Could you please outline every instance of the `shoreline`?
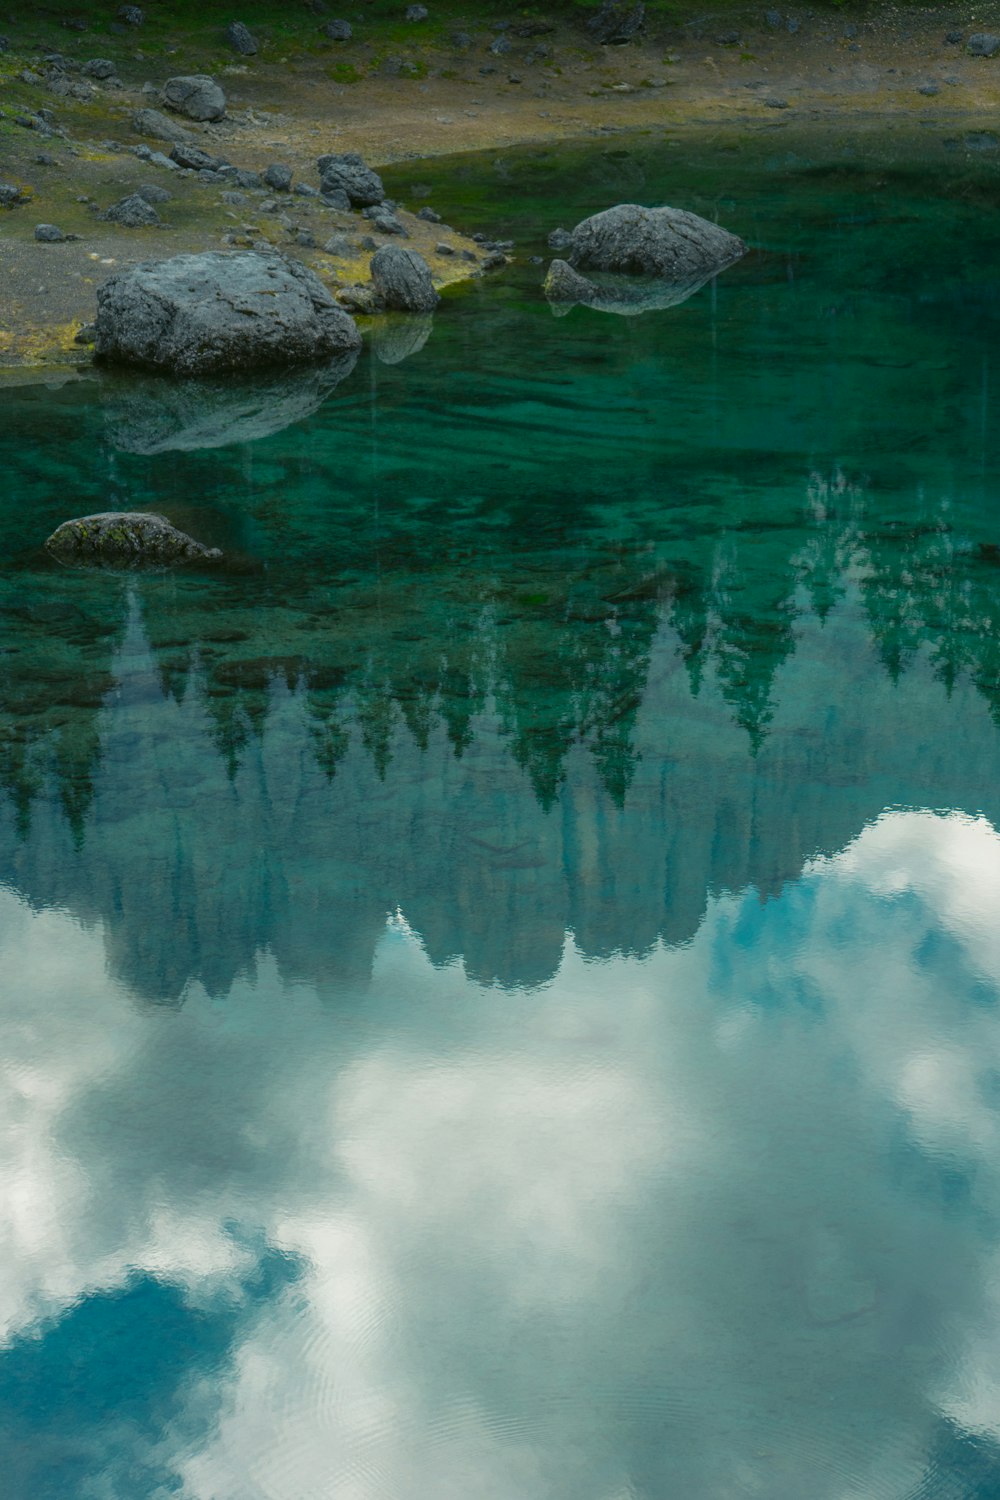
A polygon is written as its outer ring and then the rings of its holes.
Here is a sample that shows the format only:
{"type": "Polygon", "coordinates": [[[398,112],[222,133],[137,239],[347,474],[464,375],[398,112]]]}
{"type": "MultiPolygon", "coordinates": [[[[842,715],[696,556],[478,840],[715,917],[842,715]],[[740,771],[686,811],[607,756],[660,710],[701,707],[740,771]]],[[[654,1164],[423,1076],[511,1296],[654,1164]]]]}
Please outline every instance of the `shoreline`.
{"type": "MultiPolygon", "coordinates": [[[[970,57],[965,45],[945,40],[950,24],[935,13],[883,12],[859,24],[824,12],[794,34],[769,29],[761,19],[740,31],[738,44],[700,37],[667,51],[651,44],[584,49],[571,37],[547,49],[562,65],[517,73],[526,42],[484,77],[478,49],[462,73],[442,67],[417,77],[385,76],[380,68],[350,84],[331,82],[326,54],[282,61],[227,62],[213,70],[228,95],[228,117],[214,126],[181,121],[199,147],[255,172],[278,160],[314,187],[316,156],[325,151],[358,151],[376,168],[464,154],[642,134],[734,144],[819,137],[836,151],[839,141],[892,138],[924,156],[956,134],[978,139],[977,151],[1000,149],[993,127],[1000,111],[1000,58],[970,57]]],[[[205,59],[149,58],[122,58],[122,79],[114,89],[93,85],[90,99],[51,98],[40,76],[25,84],[22,76],[38,55],[2,53],[4,103],[53,110],[52,127],[25,129],[3,108],[3,179],[24,185],[30,201],[0,212],[0,371],[63,371],[88,358],[74,335],[93,318],[96,286],[116,269],[183,251],[266,243],[303,258],[335,291],[365,285],[369,255],[390,237],[374,233],[363,247],[367,222],[325,208],[313,197],[254,192],[235,205],[194,173],[167,172],[133,155],[136,145],[170,151],[164,142],[136,135],[131,122],[138,108],[158,106],[150,88],[174,72],[209,66],[205,59]],[[148,181],[169,188],[159,227],[128,229],[100,221],[98,211],[148,181]],[[51,245],[34,242],[34,225],[49,222],[78,238],[51,245]],[[340,254],[327,254],[327,238],[340,244],[340,254]]],[[[417,202],[403,204],[399,216],[410,246],[426,256],[441,288],[486,272],[483,247],[470,238],[488,224],[462,225],[466,233],[416,218],[417,202]]],[[[93,56],[95,41],[82,36],[71,41],[75,56],[93,56]]]]}

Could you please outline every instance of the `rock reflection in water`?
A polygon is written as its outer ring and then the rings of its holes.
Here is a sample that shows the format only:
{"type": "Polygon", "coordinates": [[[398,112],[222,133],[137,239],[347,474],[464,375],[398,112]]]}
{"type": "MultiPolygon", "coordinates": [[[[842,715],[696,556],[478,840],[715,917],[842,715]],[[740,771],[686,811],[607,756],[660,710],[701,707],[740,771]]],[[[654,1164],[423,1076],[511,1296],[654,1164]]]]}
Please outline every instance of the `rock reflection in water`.
{"type": "Polygon", "coordinates": [[[98,381],[109,441],[123,452],[150,455],[174,451],[198,451],[258,441],[312,415],[353,370],[358,358],[356,349],[323,364],[251,377],[180,379],[102,371],[98,381]]]}

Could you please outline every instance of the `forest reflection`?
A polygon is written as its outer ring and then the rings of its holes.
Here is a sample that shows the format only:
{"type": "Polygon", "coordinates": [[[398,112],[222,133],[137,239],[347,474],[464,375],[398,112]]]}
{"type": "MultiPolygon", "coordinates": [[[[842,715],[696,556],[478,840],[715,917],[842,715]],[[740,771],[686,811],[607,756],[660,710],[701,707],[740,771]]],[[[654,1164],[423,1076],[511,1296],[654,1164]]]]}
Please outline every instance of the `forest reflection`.
{"type": "Polygon", "coordinates": [[[801,525],[772,532],[734,528],[680,557],[661,543],[524,551],[499,571],[492,557],[405,558],[338,586],[265,575],[222,580],[72,575],[34,573],[29,601],[5,609],[11,645],[0,668],[3,785],[9,829],[0,877],[38,907],[59,906],[104,923],[112,970],[151,1001],[178,1003],[193,980],[219,995],[269,949],[287,977],[363,981],[388,911],[402,911],[437,965],[462,957],[471,978],[505,986],[537,986],[556,973],[568,931],[586,957],[642,953],[691,940],[712,894],[754,888],[762,898],[777,893],[814,855],[838,851],[889,805],[959,809],[1000,822],[1000,571],[991,549],[957,535],[944,505],[903,526],[868,521],[864,489],[841,474],[804,480],[801,525]]]}

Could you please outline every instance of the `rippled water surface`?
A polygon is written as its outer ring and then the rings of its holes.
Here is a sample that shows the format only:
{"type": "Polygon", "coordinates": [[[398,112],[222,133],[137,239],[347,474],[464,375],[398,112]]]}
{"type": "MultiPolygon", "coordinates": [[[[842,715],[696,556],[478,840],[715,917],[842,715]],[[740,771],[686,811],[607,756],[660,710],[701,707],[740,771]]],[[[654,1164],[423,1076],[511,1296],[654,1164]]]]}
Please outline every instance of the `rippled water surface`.
{"type": "Polygon", "coordinates": [[[996,358],[1000,187],[990,160],[958,140],[927,164],[708,151],[700,161],[649,142],[396,171],[393,191],[519,234],[522,261],[502,278],[451,297],[432,324],[384,324],[352,370],[208,391],[119,378],[6,390],[0,410],[0,784],[0,1471],[10,1500],[978,1500],[1000,1495],[1000,496],[996,358]],[[628,319],[579,308],[554,318],[530,261],[550,228],[621,196],[681,203],[744,233],[754,253],[679,308],[628,319]],[[66,516],[109,507],[157,509],[228,555],[222,575],[76,573],[48,563],[39,543],[66,516]]]}

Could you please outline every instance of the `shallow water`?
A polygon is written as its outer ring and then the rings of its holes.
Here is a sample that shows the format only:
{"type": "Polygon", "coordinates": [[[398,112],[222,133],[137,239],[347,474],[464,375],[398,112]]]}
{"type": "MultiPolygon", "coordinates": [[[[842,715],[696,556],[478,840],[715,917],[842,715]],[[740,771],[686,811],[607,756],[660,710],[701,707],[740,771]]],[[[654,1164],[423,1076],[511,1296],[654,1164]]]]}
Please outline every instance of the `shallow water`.
{"type": "Polygon", "coordinates": [[[662,197],[721,219],[756,245],[745,261],[677,309],[626,319],[579,308],[554,318],[530,263],[451,298],[432,325],[386,325],[350,372],[206,393],[117,378],[5,392],[0,421],[3,658],[0,662],[0,1090],[0,1469],[15,1500],[442,1500],[474,1493],[488,1500],[981,1500],[1000,1495],[1000,525],[994,352],[1000,311],[996,170],[964,145],[925,164],[710,154],[678,163],[676,146],[615,145],[446,165],[420,177],[450,216],[489,201],[530,255],[551,228],[614,196],[662,197]],[[230,557],[223,576],[76,573],[47,563],[39,543],[65,516],[109,507],[156,508],[230,557]]]}

